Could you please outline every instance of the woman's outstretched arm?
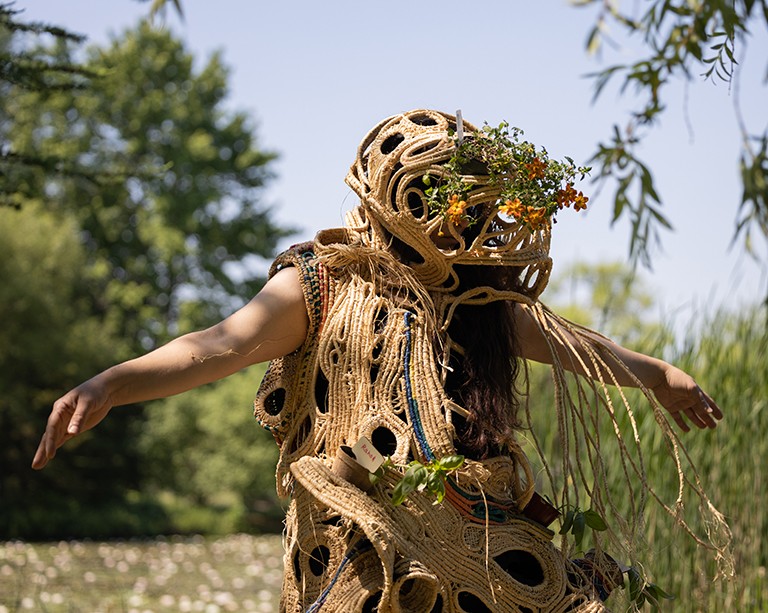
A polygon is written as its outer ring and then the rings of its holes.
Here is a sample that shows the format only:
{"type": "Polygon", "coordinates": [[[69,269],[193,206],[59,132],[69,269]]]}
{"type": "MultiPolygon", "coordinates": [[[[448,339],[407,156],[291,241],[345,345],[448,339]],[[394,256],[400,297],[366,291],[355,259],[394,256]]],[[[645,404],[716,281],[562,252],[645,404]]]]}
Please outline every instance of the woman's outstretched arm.
{"type": "Polygon", "coordinates": [[[113,407],[170,396],[228,376],[250,365],[285,355],[297,349],[305,340],[308,327],[308,318],[297,272],[291,267],[277,273],[247,305],[223,321],[205,330],[184,335],[141,357],[118,364],[93,377],[67,393],[54,403],[46,428],[32,463],[33,468],[42,469],[68,439],[97,425],[113,407]]]}
{"type": "MultiPolygon", "coordinates": [[[[636,387],[638,380],[646,388],[652,391],[658,401],[670,414],[683,431],[690,431],[689,423],[701,429],[716,427],[718,420],[722,419],[723,413],[711,397],[704,392],[690,375],[663,360],[628,349],[600,335],[585,332],[593,347],[606,349],[600,352],[601,357],[614,375],[618,385],[636,387]],[[625,368],[632,372],[634,378],[626,372],[625,368]]],[[[518,333],[521,357],[548,364],[553,362],[552,350],[530,310],[526,306],[516,305],[515,316],[518,333]]],[[[561,327],[557,332],[579,353],[580,360],[574,360],[568,349],[559,342],[554,346],[563,367],[583,376],[597,378],[599,373],[592,371],[592,363],[571,333],[561,327]]]]}

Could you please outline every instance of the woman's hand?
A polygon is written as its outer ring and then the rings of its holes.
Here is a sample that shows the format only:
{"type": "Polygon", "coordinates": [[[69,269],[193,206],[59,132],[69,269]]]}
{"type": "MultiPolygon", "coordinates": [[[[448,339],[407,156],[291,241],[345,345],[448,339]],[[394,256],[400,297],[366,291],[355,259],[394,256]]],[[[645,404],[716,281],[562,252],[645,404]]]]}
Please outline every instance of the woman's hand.
{"type": "Polygon", "coordinates": [[[651,388],[658,401],[671,415],[675,421],[683,431],[688,432],[690,428],[688,422],[700,429],[715,428],[718,420],[722,419],[723,413],[717,405],[696,383],[692,377],[683,371],[671,365],[666,366],[662,380],[651,388]]]}
{"type": "Polygon", "coordinates": [[[306,339],[309,323],[303,292],[296,269],[287,268],[276,273],[249,303],[225,320],[205,330],[184,335],[142,356],[114,366],[73,389],[54,403],[45,431],[32,463],[33,469],[43,468],[55,455],[57,450],[70,438],[97,425],[114,407],[167,397],[221,379],[253,364],[285,355],[299,348],[306,339]]]}
{"type": "Polygon", "coordinates": [[[57,450],[68,440],[80,433],[92,428],[104,419],[113,406],[110,396],[98,375],[70,391],[55,402],[47,422],[46,428],[33,460],[31,468],[42,469],[55,455],[57,450]]]}

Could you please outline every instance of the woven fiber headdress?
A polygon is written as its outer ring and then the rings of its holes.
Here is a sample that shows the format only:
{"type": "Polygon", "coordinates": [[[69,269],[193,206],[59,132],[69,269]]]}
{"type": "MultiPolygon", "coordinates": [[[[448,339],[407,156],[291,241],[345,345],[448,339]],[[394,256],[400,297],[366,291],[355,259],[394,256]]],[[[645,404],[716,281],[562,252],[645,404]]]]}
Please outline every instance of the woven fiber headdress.
{"type": "Polygon", "coordinates": [[[556,185],[563,176],[572,176],[574,172],[563,173],[564,164],[546,162],[546,152],[537,152],[532,144],[516,142],[517,130],[510,139],[508,132],[485,128],[481,130],[448,114],[431,110],[414,110],[383,120],[363,139],[346,181],[359,196],[368,218],[416,252],[416,257],[409,263],[424,286],[452,291],[459,285],[455,265],[511,266],[519,269],[520,293],[535,300],[546,286],[551,268],[549,253],[551,218],[556,209],[569,204],[568,195],[576,193],[570,184],[556,185]],[[559,170],[554,180],[546,166],[559,170]]]}

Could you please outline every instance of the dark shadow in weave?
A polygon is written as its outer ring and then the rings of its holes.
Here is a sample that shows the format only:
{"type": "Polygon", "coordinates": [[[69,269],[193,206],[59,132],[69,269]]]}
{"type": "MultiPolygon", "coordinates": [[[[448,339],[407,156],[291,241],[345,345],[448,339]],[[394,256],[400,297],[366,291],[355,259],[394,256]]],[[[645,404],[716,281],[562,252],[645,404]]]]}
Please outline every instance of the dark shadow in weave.
{"type": "Polygon", "coordinates": [[[458,603],[462,610],[468,613],[493,613],[493,611],[476,595],[466,591],[461,591],[458,595],[458,603]]]}
{"type": "Polygon", "coordinates": [[[378,452],[383,456],[390,456],[395,454],[397,447],[397,439],[395,434],[389,429],[383,426],[380,426],[373,431],[371,435],[371,441],[378,452]]]}
{"type": "Polygon", "coordinates": [[[538,560],[531,553],[521,550],[509,550],[493,558],[499,566],[515,580],[527,586],[537,586],[542,584],[544,580],[544,572],[538,560]]]}
{"type": "Polygon", "coordinates": [[[290,442],[289,449],[289,453],[293,454],[300,448],[305,441],[307,437],[312,431],[312,420],[308,414],[304,420],[296,431],[290,442]]]}
{"type": "Polygon", "coordinates": [[[399,133],[395,133],[386,138],[382,143],[380,147],[381,153],[387,155],[395,150],[399,144],[401,144],[405,139],[403,135],[399,133]]]}
{"type": "Polygon", "coordinates": [[[301,585],[303,575],[302,571],[300,558],[301,550],[297,548],[293,556],[293,570],[297,585],[301,585]]]}
{"type": "Polygon", "coordinates": [[[322,576],[325,572],[327,570],[330,559],[330,552],[329,548],[323,545],[320,545],[312,550],[309,557],[309,567],[311,572],[316,576],[322,576]]]}
{"type": "Polygon", "coordinates": [[[436,599],[435,604],[431,610],[430,613],[442,613],[443,609],[443,600],[442,595],[438,594],[436,599]]]}
{"type": "Polygon", "coordinates": [[[315,403],[320,413],[327,413],[328,409],[328,405],[329,383],[322,370],[318,369],[315,380],[315,403]]]}
{"type": "Polygon", "coordinates": [[[361,613],[376,613],[378,610],[378,606],[381,600],[382,592],[378,591],[367,598],[361,610],[361,613]]]}
{"type": "Polygon", "coordinates": [[[284,388],[280,387],[269,393],[264,400],[264,411],[271,416],[276,416],[281,412],[284,406],[286,397],[286,391],[284,388]]]}

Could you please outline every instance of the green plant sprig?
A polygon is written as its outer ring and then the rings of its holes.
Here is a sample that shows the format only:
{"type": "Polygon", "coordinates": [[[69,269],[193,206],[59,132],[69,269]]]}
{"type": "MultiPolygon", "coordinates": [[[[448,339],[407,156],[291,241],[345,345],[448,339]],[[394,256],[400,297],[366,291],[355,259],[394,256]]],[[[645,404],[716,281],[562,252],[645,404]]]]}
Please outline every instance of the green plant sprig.
{"type": "Polygon", "coordinates": [[[582,543],[587,526],[594,531],[606,531],[608,528],[607,524],[603,517],[596,511],[592,509],[584,511],[577,507],[573,507],[565,513],[559,534],[564,535],[570,532],[573,536],[577,550],[581,551],[582,543]]]}
{"type": "Polygon", "coordinates": [[[463,222],[471,224],[478,219],[468,211],[467,199],[472,187],[465,179],[466,175],[487,176],[489,185],[499,189],[500,194],[495,206],[501,213],[522,223],[535,230],[549,222],[558,210],[572,205],[576,211],[586,208],[588,198],[573,188],[577,175],[582,179],[590,172],[590,167],[577,167],[569,156],[563,161],[551,160],[545,148],[537,149],[532,143],[521,140],[523,131],[503,121],[498,127],[484,126],[480,131],[468,134],[460,143],[454,133],[450,133],[456,142],[454,154],[444,165],[440,176],[424,175],[429,210],[457,225],[463,222]]]}
{"type": "MultiPolygon", "coordinates": [[[[627,580],[621,585],[621,589],[628,589],[629,600],[638,609],[647,603],[651,605],[652,611],[661,611],[660,600],[671,600],[675,598],[656,584],[646,581],[638,569],[633,566],[626,570],[627,580]]],[[[582,510],[578,507],[572,507],[565,513],[559,534],[564,535],[571,533],[574,539],[577,550],[581,550],[586,527],[598,532],[606,531],[609,527],[603,517],[594,509],[582,510]]]]}
{"type": "Polygon", "coordinates": [[[408,495],[415,491],[426,491],[436,497],[435,505],[441,503],[446,495],[445,480],[449,473],[459,469],[463,464],[465,459],[463,455],[450,455],[424,464],[415,460],[406,465],[395,464],[389,456],[374,474],[372,473],[371,478],[374,483],[384,476],[384,471],[389,468],[406,469],[402,478],[398,481],[393,489],[391,500],[393,505],[400,505],[408,495]]]}
{"type": "Polygon", "coordinates": [[[628,580],[629,600],[638,608],[642,607],[645,603],[651,604],[651,611],[661,611],[661,600],[674,600],[676,597],[668,593],[657,585],[646,581],[635,567],[630,567],[627,572],[628,580]]]}

